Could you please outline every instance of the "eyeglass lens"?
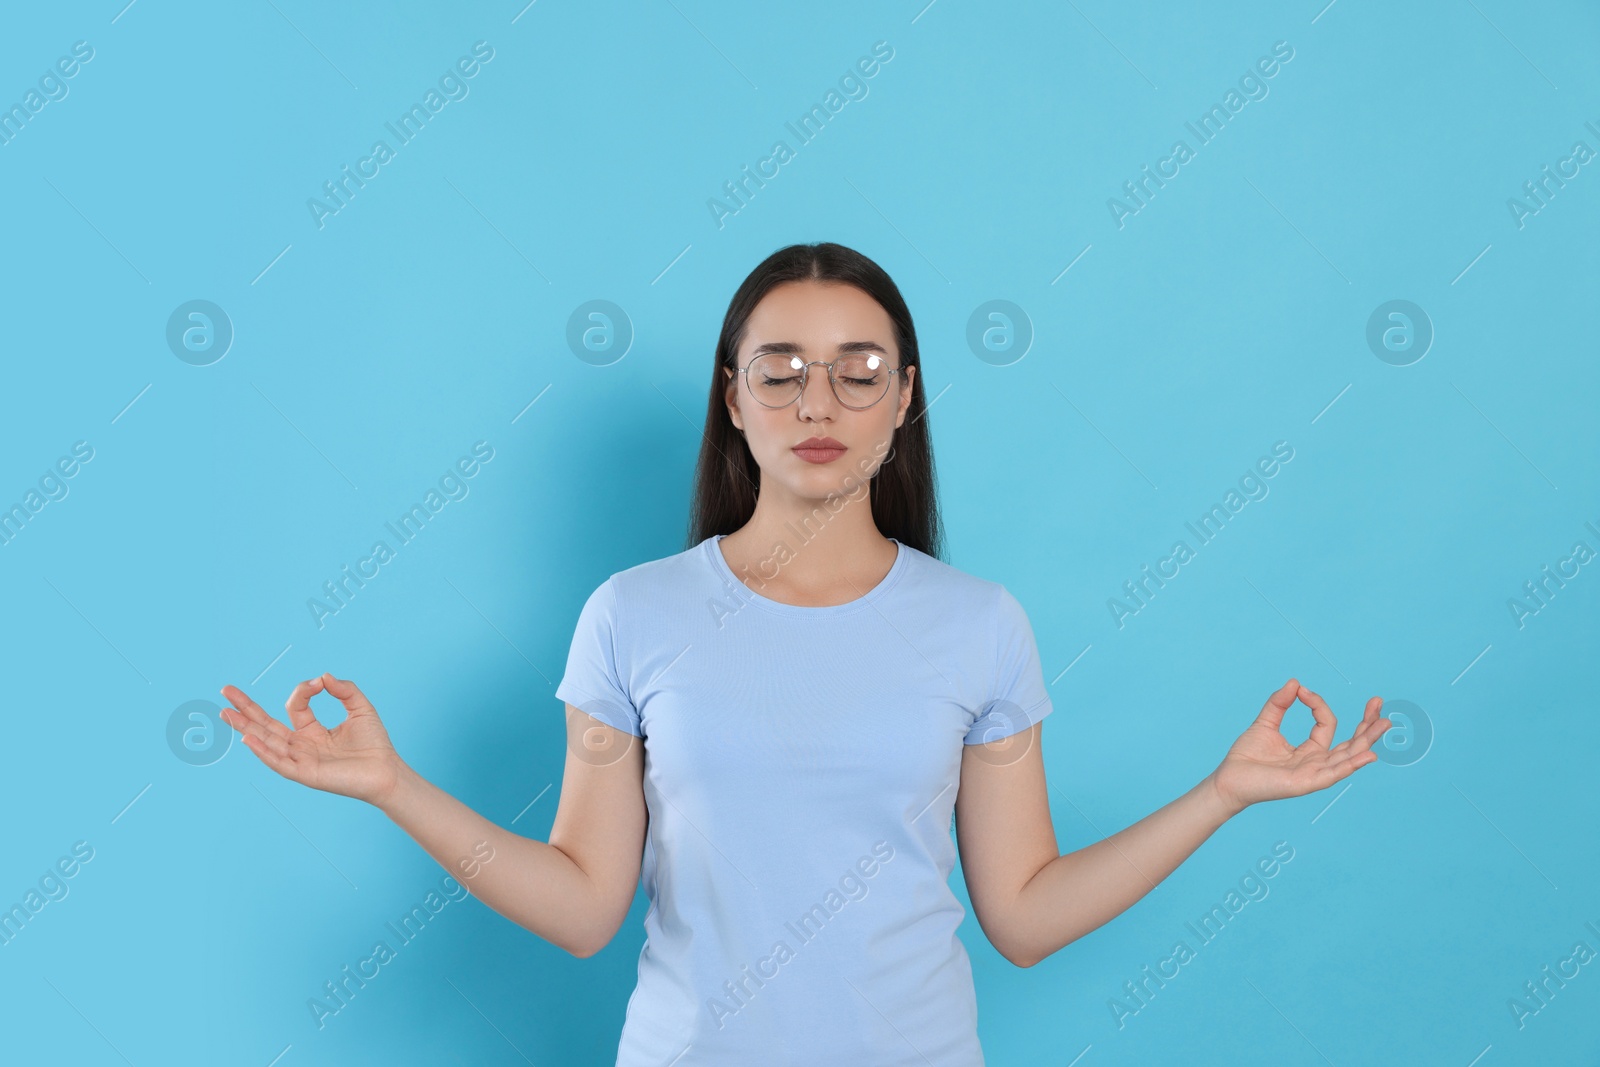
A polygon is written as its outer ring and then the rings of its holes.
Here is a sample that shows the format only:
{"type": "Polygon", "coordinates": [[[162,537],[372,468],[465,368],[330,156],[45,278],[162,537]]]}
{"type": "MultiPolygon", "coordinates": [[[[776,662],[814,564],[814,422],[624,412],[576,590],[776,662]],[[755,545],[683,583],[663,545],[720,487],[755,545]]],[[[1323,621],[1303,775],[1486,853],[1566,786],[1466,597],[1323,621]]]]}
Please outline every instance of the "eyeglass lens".
{"type": "MultiPolygon", "coordinates": [[[[834,392],[841,404],[855,409],[871,406],[886,394],[891,376],[887,360],[879,353],[851,353],[840,357],[835,363],[832,379],[834,392]]],[[[749,365],[747,376],[752,393],[764,406],[781,407],[793,402],[801,393],[806,360],[796,354],[771,353],[757,357],[749,365]]]]}

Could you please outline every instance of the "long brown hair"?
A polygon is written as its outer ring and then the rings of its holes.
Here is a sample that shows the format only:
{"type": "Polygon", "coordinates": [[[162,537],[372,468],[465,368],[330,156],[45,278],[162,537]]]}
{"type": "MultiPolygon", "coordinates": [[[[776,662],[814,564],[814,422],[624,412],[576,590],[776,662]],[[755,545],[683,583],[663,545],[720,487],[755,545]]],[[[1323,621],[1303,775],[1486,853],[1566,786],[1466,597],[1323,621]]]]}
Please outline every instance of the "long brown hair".
{"type": "Polygon", "coordinates": [[[893,321],[901,367],[918,367],[904,424],[895,431],[891,450],[869,484],[873,520],[881,533],[939,559],[944,548],[936,495],[936,483],[919,350],[911,315],[895,283],[877,263],[859,252],[835,243],[792,244],[771,254],[747,276],[730,301],[716,349],[703,438],[697,463],[686,550],[714,535],[734,533],[753,516],[760,476],[758,464],[728,413],[725,400],[727,380],[723,368],[734,368],[750,314],[769,290],[783,283],[808,279],[852,285],[874,299],[893,321]]]}

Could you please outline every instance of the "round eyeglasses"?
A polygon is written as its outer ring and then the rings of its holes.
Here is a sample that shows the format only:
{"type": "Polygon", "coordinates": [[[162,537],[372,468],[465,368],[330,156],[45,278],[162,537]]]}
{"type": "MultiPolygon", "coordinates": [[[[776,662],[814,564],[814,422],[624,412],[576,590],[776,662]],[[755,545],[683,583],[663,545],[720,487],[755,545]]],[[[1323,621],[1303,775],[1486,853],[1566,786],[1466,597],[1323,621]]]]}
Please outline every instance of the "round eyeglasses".
{"type": "Polygon", "coordinates": [[[843,406],[856,410],[872,407],[887,394],[891,377],[901,373],[898,369],[887,367],[887,358],[878,353],[848,353],[831,362],[816,361],[806,362],[797,354],[770,353],[755,357],[741,372],[745,375],[748,389],[757,402],[768,408],[784,408],[801,396],[812,364],[827,367],[831,386],[836,397],[843,406]]]}

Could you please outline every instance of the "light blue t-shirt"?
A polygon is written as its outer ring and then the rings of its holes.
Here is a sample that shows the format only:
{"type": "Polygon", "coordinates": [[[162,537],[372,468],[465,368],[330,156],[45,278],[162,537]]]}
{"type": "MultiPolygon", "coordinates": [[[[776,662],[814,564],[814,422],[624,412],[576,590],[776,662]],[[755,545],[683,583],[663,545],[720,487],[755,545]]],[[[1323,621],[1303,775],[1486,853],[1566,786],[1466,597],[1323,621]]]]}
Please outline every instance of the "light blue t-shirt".
{"type": "Polygon", "coordinates": [[[628,1002],[617,1067],[811,1067],[832,1062],[897,1067],[971,1067],[982,1064],[970,961],[955,932],[966,912],[947,883],[957,855],[951,826],[963,748],[1025,729],[1052,711],[1031,627],[1021,606],[1001,584],[975,577],[902,543],[887,576],[861,598],[833,607],[790,606],[764,596],[737,579],[721,553],[719,534],[684,552],[616,572],[590,595],[580,615],[557,698],[643,740],[648,827],[640,875],[650,903],[636,989],[628,1002]]]}

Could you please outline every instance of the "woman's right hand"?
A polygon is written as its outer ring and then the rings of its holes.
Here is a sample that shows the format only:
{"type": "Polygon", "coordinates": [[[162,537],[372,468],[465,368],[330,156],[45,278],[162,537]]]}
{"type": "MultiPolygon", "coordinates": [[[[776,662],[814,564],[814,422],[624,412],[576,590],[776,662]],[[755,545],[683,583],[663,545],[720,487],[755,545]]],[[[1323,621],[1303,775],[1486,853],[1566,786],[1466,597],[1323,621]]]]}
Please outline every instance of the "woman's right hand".
{"type": "Polygon", "coordinates": [[[223,720],[243,734],[243,741],[262,762],[285,778],[321,790],[348,796],[378,805],[393,791],[404,767],[372,705],[354,683],[326,674],[296,686],[285,703],[292,729],[263,711],[246,693],[231,684],[220,690],[234,707],[222,709],[223,720]],[[325,689],[345,706],[347,719],[329,731],[318,721],[309,706],[310,697],[325,689]]]}

